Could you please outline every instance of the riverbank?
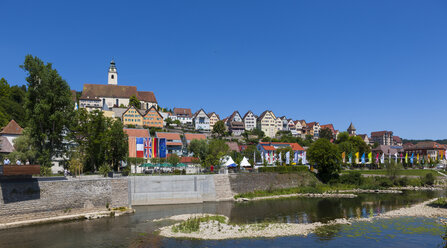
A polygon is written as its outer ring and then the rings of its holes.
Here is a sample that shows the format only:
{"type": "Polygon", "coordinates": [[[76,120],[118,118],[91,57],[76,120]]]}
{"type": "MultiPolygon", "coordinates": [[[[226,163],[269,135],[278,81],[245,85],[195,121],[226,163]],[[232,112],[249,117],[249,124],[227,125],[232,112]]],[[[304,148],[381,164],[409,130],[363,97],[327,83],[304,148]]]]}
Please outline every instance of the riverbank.
{"type": "Polygon", "coordinates": [[[122,216],[122,215],[134,213],[134,209],[121,207],[123,208],[107,209],[94,209],[84,210],[80,209],[74,210],[69,209],[62,211],[54,211],[42,213],[31,214],[15,215],[4,218],[0,221],[0,230],[5,229],[28,226],[32,225],[53,223],[62,222],[74,221],[81,220],[89,220],[101,218],[122,216]]]}
{"type": "Polygon", "coordinates": [[[249,201],[264,200],[271,199],[290,198],[298,197],[319,198],[354,198],[358,196],[354,194],[344,193],[316,193],[317,194],[311,193],[299,193],[297,194],[292,194],[276,195],[259,197],[247,198],[237,198],[236,201],[239,202],[249,201]]]}
{"type": "MultiPolygon", "coordinates": [[[[232,224],[227,221],[223,221],[210,220],[197,223],[197,230],[191,229],[187,232],[179,231],[178,225],[185,225],[186,222],[194,222],[195,219],[200,218],[207,220],[206,215],[190,215],[174,216],[168,219],[177,220],[184,220],[183,222],[176,224],[160,228],[160,235],[165,237],[180,238],[189,238],[211,240],[216,240],[242,238],[277,237],[284,236],[306,236],[316,230],[317,228],[335,224],[342,224],[349,225],[355,222],[362,221],[372,221],[384,218],[411,217],[426,217],[428,218],[447,217],[447,209],[429,206],[429,204],[437,200],[436,198],[412,206],[391,211],[366,218],[341,218],[325,223],[318,222],[310,223],[274,223],[236,224],[232,224]]],[[[227,220],[229,218],[223,217],[227,220]]]]}

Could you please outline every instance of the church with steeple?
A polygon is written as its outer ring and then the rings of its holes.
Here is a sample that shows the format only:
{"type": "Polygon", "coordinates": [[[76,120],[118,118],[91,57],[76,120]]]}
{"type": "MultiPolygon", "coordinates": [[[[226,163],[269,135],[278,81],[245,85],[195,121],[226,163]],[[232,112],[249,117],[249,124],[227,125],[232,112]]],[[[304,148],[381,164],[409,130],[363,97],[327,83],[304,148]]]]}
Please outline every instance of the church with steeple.
{"type": "Polygon", "coordinates": [[[349,135],[356,136],[356,129],[353,125],[351,121],[349,128],[348,126],[348,128],[347,131],[349,135]]]}
{"type": "Polygon", "coordinates": [[[79,107],[89,110],[97,109],[102,110],[109,110],[112,108],[116,108],[121,106],[128,107],[130,97],[135,96],[137,97],[141,104],[141,109],[149,109],[153,106],[157,109],[158,104],[153,92],[149,91],[138,91],[136,86],[132,86],[118,85],[118,74],[115,62],[113,59],[110,63],[108,71],[108,77],[107,84],[84,84],[82,94],[79,100],[79,107]]]}

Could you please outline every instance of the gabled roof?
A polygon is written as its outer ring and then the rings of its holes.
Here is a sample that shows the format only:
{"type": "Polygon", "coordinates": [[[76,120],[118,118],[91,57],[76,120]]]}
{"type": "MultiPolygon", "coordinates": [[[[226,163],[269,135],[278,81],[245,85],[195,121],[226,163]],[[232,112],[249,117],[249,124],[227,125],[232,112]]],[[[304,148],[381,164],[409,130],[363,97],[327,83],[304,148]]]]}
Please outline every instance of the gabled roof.
{"type": "Polygon", "coordinates": [[[123,128],[123,131],[130,137],[139,137],[150,138],[148,129],[144,129],[128,128],[123,128]]]}
{"type": "Polygon", "coordinates": [[[350,125],[347,130],[350,131],[350,130],[355,131],[356,130],[352,122],[351,121],[350,125]]]}
{"type": "Polygon", "coordinates": [[[319,123],[317,122],[310,122],[309,124],[308,122],[306,126],[310,128],[313,128],[314,125],[319,125],[319,123]]]}
{"type": "Polygon", "coordinates": [[[216,116],[220,121],[220,118],[218,114],[214,112],[212,112],[208,114],[208,116],[210,119],[212,115],[216,115],[216,116]]]}
{"type": "Polygon", "coordinates": [[[138,114],[139,113],[141,116],[142,117],[147,113],[144,111],[142,111],[138,109],[134,106],[133,105],[129,105],[127,109],[123,112],[122,116],[124,116],[124,114],[128,112],[129,108],[130,110],[131,108],[136,110],[138,114]]]}
{"type": "Polygon", "coordinates": [[[307,124],[305,120],[298,120],[303,127],[307,126],[307,124]]]}
{"type": "Polygon", "coordinates": [[[393,141],[397,143],[402,143],[402,141],[400,137],[398,136],[393,136],[393,141]]]}
{"type": "Polygon", "coordinates": [[[297,143],[292,143],[274,142],[259,142],[259,143],[265,150],[265,147],[273,147],[275,145],[288,145],[293,149],[291,150],[298,151],[304,151],[304,149],[297,143]]]}
{"type": "Polygon", "coordinates": [[[153,92],[147,91],[138,91],[137,94],[137,98],[141,101],[149,102],[153,103],[157,103],[157,101],[153,92]]]}
{"type": "Polygon", "coordinates": [[[369,141],[369,136],[368,138],[367,134],[360,134],[356,135],[359,136],[364,140],[367,138],[369,141]]]}
{"type": "Polygon", "coordinates": [[[376,136],[381,136],[387,134],[391,134],[394,132],[390,131],[378,131],[376,132],[371,132],[371,137],[376,136]]]}
{"type": "Polygon", "coordinates": [[[328,128],[330,130],[331,130],[332,133],[335,134],[335,130],[333,126],[333,124],[324,124],[326,125],[321,125],[320,127],[321,129],[328,128]]]}
{"type": "Polygon", "coordinates": [[[242,119],[242,118],[238,111],[234,111],[228,118],[229,121],[231,122],[235,122],[234,119],[237,113],[238,116],[239,115],[240,118],[242,119]]]}
{"type": "Polygon", "coordinates": [[[268,110],[265,111],[261,113],[261,115],[256,119],[258,120],[262,120],[267,113],[269,113],[273,115],[273,118],[274,116],[276,120],[276,117],[272,111],[268,110]]]}
{"type": "Polygon", "coordinates": [[[21,135],[23,132],[23,128],[21,128],[15,120],[11,120],[2,130],[0,133],[1,134],[8,134],[21,135]]]}
{"type": "Polygon", "coordinates": [[[165,138],[169,140],[181,140],[180,134],[179,133],[165,132],[156,132],[156,137],[159,138],[165,138]]]}
{"type": "Polygon", "coordinates": [[[186,115],[188,117],[192,118],[192,114],[191,109],[187,108],[174,108],[174,115],[186,115]]]}
{"type": "Polygon", "coordinates": [[[250,112],[256,119],[256,117],[252,111],[250,109],[249,112],[248,110],[242,118],[244,121],[245,119],[248,115],[250,112]]]}
{"type": "Polygon", "coordinates": [[[409,145],[405,146],[405,149],[418,150],[437,150],[446,149],[443,147],[445,146],[433,141],[426,141],[424,142],[420,142],[414,145],[410,146],[409,145]]]}
{"type": "Polygon", "coordinates": [[[185,133],[184,135],[187,141],[188,140],[195,140],[193,139],[200,140],[206,140],[206,135],[204,134],[197,134],[189,133],[185,133]]]}
{"type": "MultiPolygon", "coordinates": [[[[154,107],[156,106],[151,106],[148,110],[144,112],[145,113],[141,115],[143,116],[144,116],[148,114],[152,109],[156,111],[154,112],[158,112],[156,113],[163,119],[163,117],[159,111],[157,110],[158,109],[154,107]]],[[[141,114],[141,112],[139,113],[141,114]]]]}
{"type": "Polygon", "coordinates": [[[197,118],[195,117],[201,112],[203,112],[209,119],[209,117],[203,109],[202,107],[201,109],[200,109],[193,114],[193,118],[197,118]]]}
{"type": "Polygon", "coordinates": [[[14,151],[15,150],[13,146],[6,137],[2,136],[0,136],[0,153],[10,153],[14,151]]]}
{"type": "Polygon", "coordinates": [[[136,86],[108,85],[110,84],[84,84],[81,99],[88,99],[101,97],[124,98],[129,98],[133,95],[138,96],[138,94],[136,86]]]}

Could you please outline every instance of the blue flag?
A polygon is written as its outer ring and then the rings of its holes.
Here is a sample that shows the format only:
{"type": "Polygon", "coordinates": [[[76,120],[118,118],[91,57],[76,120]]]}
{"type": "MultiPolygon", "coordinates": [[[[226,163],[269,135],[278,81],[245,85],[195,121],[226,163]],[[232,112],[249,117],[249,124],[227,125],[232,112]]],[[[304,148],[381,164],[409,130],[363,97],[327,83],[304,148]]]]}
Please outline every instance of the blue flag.
{"type": "Polygon", "coordinates": [[[164,138],[159,138],[159,157],[162,158],[166,158],[167,149],[166,144],[166,139],[164,138]]]}
{"type": "Polygon", "coordinates": [[[361,163],[364,164],[365,164],[365,154],[364,152],[361,158],[361,163]]]}

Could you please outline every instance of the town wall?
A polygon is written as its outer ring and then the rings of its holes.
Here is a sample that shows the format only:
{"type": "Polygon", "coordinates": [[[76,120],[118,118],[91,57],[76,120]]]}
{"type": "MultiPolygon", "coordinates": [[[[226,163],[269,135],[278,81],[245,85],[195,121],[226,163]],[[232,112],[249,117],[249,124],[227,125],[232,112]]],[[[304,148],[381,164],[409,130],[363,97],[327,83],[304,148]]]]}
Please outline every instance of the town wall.
{"type": "Polygon", "coordinates": [[[127,178],[119,179],[95,178],[97,179],[79,180],[73,179],[69,180],[57,179],[51,179],[22,178],[8,179],[0,178],[0,216],[15,215],[55,211],[69,211],[73,209],[105,209],[107,205],[110,207],[126,207],[130,206],[130,200],[128,190],[129,182],[127,178]]]}

